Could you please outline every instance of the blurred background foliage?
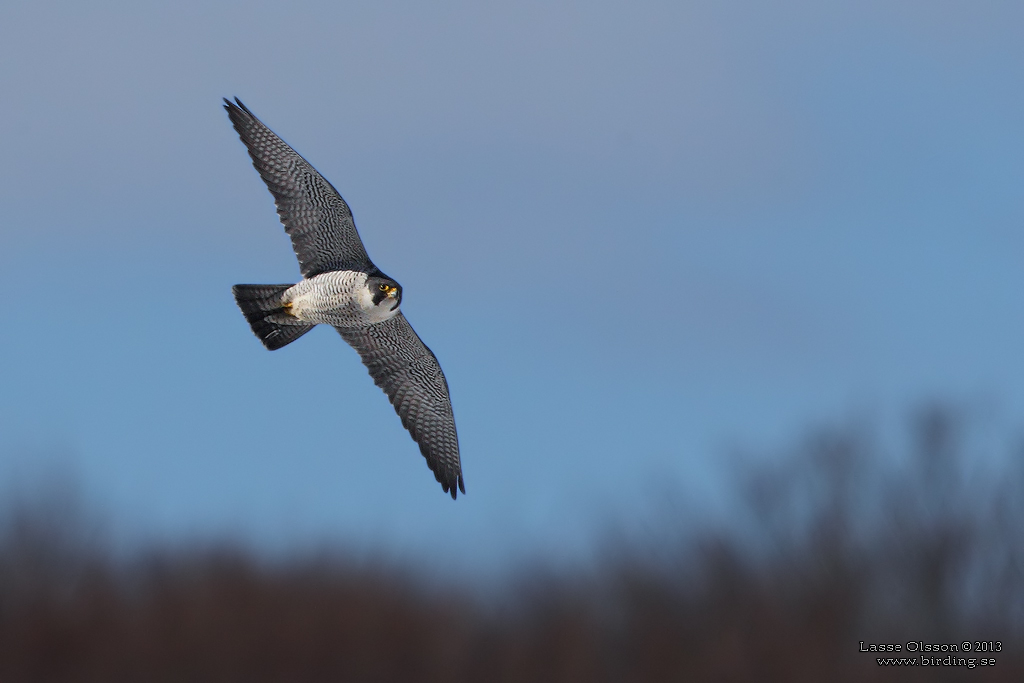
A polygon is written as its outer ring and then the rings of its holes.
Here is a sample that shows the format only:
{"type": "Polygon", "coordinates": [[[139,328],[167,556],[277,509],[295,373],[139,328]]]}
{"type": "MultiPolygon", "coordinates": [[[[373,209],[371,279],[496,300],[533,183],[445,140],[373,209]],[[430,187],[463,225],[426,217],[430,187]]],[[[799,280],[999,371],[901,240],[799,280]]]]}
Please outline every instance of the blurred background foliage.
{"type": "Polygon", "coordinates": [[[783,453],[729,459],[738,507],[727,523],[693,522],[684,502],[666,504],[646,530],[611,525],[592,561],[565,567],[526,565],[502,579],[473,586],[396,561],[359,559],[341,547],[270,559],[229,541],[115,552],[72,483],[59,481],[34,495],[10,501],[4,513],[0,546],[0,681],[680,681],[814,681],[929,680],[1018,681],[1024,677],[1024,526],[1024,471],[1017,451],[997,460],[971,437],[969,419],[951,407],[929,406],[916,413],[897,453],[882,445],[863,424],[819,429],[783,453]],[[912,640],[933,644],[994,639],[1003,643],[994,667],[879,667],[874,654],[859,652],[859,641],[903,643],[912,640]]]}

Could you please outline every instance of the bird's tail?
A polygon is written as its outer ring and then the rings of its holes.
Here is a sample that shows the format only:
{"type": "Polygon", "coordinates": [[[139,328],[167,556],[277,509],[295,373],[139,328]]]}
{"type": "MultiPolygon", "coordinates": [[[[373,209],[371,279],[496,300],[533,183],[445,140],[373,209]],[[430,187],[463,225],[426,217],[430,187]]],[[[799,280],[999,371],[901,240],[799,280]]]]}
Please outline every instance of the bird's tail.
{"type": "Polygon", "coordinates": [[[241,284],[233,286],[232,290],[237,304],[256,335],[269,350],[276,350],[294,341],[313,328],[314,324],[307,323],[294,318],[283,303],[283,293],[293,285],[255,285],[241,284]]]}

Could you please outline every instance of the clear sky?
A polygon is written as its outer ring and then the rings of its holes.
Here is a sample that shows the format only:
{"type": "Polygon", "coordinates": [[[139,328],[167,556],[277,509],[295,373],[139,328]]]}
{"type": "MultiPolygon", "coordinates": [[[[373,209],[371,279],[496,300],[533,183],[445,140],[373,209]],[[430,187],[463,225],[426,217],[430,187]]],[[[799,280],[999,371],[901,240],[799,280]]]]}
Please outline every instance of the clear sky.
{"type": "Polygon", "coordinates": [[[713,499],[719,461],[732,444],[782,444],[812,424],[860,413],[891,416],[930,396],[991,400],[1010,425],[1024,416],[1024,3],[977,0],[620,2],[13,2],[0,19],[0,280],[7,311],[0,332],[0,485],[12,491],[46,468],[71,471],[86,495],[130,537],[192,538],[235,533],[268,550],[326,540],[475,568],[531,553],[571,557],[608,520],[642,516],[663,487],[682,486],[713,499]],[[319,169],[346,197],[372,259],[405,287],[403,311],[443,364],[453,394],[468,494],[454,503],[441,491],[380,390],[334,331],[321,328],[274,354],[262,349],[231,300],[232,283],[296,281],[299,270],[270,198],[219,104],[235,95],[319,169]]]}

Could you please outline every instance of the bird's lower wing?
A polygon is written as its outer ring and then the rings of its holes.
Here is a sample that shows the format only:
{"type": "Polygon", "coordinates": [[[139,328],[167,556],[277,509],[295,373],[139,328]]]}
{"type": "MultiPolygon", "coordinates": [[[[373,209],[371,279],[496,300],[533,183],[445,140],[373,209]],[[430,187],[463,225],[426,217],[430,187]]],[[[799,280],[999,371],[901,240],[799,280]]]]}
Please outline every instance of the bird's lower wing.
{"type": "Polygon", "coordinates": [[[442,488],[456,499],[456,487],[465,493],[455,424],[446,379],[434,354],[424,345],[402,313],[384,322],[361,328],[336,328],[343,338],[357,351],[377,386],[384,390],[406,429],[410,432],[442,488]]]}

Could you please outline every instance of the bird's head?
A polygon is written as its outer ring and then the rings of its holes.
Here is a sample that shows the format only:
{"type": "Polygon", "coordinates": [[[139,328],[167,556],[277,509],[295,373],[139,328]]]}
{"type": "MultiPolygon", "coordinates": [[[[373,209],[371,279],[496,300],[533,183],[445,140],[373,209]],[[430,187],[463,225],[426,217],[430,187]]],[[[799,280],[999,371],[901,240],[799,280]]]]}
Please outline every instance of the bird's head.
{"type": "Polygon", "coordinates": [[[387,310],[394,310],[401,304],[402,291],[402,287],[395,281],[385,276],[375,276],[367,278],[367,285],[374,307],[381,307],[387,310]]]}

